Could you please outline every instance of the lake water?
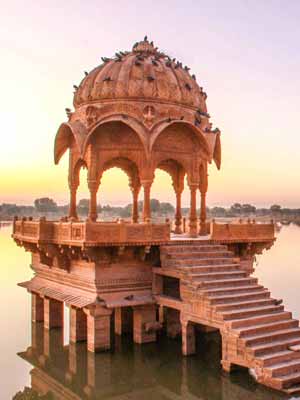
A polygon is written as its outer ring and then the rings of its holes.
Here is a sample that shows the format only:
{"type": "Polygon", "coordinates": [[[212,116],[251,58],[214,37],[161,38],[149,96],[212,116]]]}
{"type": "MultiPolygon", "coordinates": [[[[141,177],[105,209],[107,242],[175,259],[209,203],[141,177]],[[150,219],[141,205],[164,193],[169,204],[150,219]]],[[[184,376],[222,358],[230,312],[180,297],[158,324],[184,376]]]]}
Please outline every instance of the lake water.
{"type": "MultiPolygon", "coordinates": [[[[16,283],[31,279],[32,273],[30,266],[30,254],[17,247],[11,238],[11,227],[0,228],[1,273],[0,302],[0,331],[1,335],[0,348],[0,371],[1,375],[0,400],[9,400],[26,386],[45,393],[49,390],[53,393],[52,397],[35,397],[33,392],[30,397],[19,397],[25,399],[98,399],[131,400],[135,399],[156,400],[178,399],[199,400],[252,400],[283,399],[284,397],[255,383],[245,371],[235,373],[230,376],[223,375],[220,369],[220,340],[217,334],[204,335],[197,338],[197,352],[195,356],[185,358],[181,356],[181,342],[161,337],[157,343],[140,346],[134,345],[125,338],[115,341],[115,353],[87,354],[85,344],[68,346],[68,326],[66,322],[64,332],[57,330],[45,335],[42,328],[39,324],[34,325],[32,333],[30,317],[30,295],[16,283]]],[[[255,273],[262,283],[272,291],[272,295],[283,299],[286,309],[290,310],[296,318],[300,318],[300,228],[293,225],[283,227],[273,247],[258,258],[255,273]]]]}

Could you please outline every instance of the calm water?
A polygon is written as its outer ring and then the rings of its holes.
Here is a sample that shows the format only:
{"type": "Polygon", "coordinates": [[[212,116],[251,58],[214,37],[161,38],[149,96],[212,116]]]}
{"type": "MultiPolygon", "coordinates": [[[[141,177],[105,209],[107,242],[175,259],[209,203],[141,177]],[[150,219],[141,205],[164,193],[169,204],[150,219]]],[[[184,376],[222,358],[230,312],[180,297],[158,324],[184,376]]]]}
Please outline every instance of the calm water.
{"type": "MultiPolygon", "coordinates": [[[[99,399],[130,400],[134,399],[157,400],[177,399],[200,400],[251,400],[282,399],[283,397],[256,384],[246,372],[235,373],[231,377],[223,376],[219,367],[220,355],[220,341],[218,335],[214,334],[197,337],[198,355],[186,358],[181,357],[181,343],[161,337],[158,343],[139,346],[131,344],[126,338],[115,342],[116,352],[96,355],[87,354],[85,344],[68,346],[68,329],[67,324],[63,333],[56,329],[44,337],[42,326],[36,325],[32,332],[30,318],[30,296],[24,289],[17,287],[16,283],[30,279],[32,272],[29,266],[31,257],[23,249],[16,246],[10,237],[11,227],[0,228],[1,271],[0,306],[1,323],[0,362],[1,381],[0,390],[0,400],[12,399],[15,394],[26,386],[45,392],[49,390],[54,393],[54,399],[99,399]]],[[[282,228],[274,247],[258,258],[256,273],[265,286],[271,289],[273,295],[284,300],[287,309],[291,310],[296,318],[300,318],[300,251],[300,228],[292,226],[282,228]]]]}

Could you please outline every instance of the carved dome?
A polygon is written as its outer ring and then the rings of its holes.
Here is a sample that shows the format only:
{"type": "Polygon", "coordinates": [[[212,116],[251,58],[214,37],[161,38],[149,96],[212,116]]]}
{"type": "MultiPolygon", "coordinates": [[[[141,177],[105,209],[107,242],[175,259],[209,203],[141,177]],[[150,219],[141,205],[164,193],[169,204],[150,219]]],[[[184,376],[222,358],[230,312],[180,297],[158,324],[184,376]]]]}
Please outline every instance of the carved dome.
{"type": "Polygon", "coordinates": [[[204,112],[207,112],[205,102],[206,94],[197,84],[195,76],[190,74],[189,69],[181,63],[161,52],[151,43],[145,37],[144,41],[135,44],[131,52],[122,52],[116,53],[114,58],[102,58],[103,63],[87,74],[78,88],[75,85],[74,106],[78,107],[85,104],[117,99],[120,100],[143,100],[161,102],[178,103],[187,106],[199,108],[204,112]]]}

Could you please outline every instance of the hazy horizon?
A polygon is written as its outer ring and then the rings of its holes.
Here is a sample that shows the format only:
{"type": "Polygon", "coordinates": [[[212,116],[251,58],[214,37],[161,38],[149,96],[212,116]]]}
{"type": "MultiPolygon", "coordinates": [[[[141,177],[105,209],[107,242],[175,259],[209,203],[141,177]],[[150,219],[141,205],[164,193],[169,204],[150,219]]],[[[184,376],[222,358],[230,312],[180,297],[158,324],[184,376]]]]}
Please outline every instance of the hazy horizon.
{"type": "MultiPolygon", "coordinates": [[[[120,50],[130,50],[135,42],[146,35],[161,49],[190,66],[199,83],[208,94],[207,104],[213,125],[221,129],[222,149],[222,169],[218,172],[213,164],[209,167],[208,206],[229,205],[235,202],[250,203],[260,207],[276,203],[293,208],[300,208],[300,180],[299,155],[300,139],[298,122],[300,98],[300,56],[299,49],[300,27],[300,3],[294,0],[284,4],[279,1],[209,1],[168,1],[147,3],[116,1],[112,3],[99,1],[63,3],[56,1],[38,3],[28,0],[25,8],[20,1],[13,0],[2,5],[0,26],[2,94],[0,100],[2,123],[0,162],[0,203],[32,204],[36,197],[52,197],[60,204],[69,202],[67,178],[68,156],[64,156],[59,166],[54,166],[53,149],[55,134],[61,122],[66,121],[65,107],[72,108],[73,84],[78,84],[83,77],[83,71],[90,70],[101,62],[101,56],[110,56],[120,50]]],[[[98,202],[102,204],[127,204],[131,202],[131,195],[125,175],[117,170],[111,170],[104,174],[98,194],[98,202]]],[[[174,203],[175,198],[169,177],[159,170],[150,197],[174,203]]],[[[86,182],[82,182],[77,198],[88,198],[86,182]]],[[[183,197],[183,206],[189,206],[189,194],[186,188],[183,197]]],[[[85,180],[85,172],[80,175],[85,180]]]]}

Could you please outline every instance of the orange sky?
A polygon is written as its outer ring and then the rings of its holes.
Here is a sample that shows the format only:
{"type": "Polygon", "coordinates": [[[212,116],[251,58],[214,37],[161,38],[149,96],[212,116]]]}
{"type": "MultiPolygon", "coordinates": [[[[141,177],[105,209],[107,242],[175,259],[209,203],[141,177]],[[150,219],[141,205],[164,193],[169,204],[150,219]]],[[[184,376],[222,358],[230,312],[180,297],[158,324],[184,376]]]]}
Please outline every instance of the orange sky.
{"type": "MultiPolygon", "coordinates": [[[[100,63],[100,57],[113,55],[115,51],[131,49],[133,43],[143,38],[145,33],[163,50],[190,66],[198,81],[208,94],[207,105],[213,124],[222,130],[223,169],[218,172],[213,164],[210,169],[208,205],[228,205],[234,202],[248,202],[258,205],[280,204],[300,208],[300,163],[299,158],[300,136],[299,127],[300,81],[299,28],[300,7],[298,2],[289,2],[282,10],[279,2],[254,2],[250,10],[243,1],[216,2],[186,1],[184,10],[180,1],[162,3],[157,1],[142,7],[135,0],[125,9],[122,0],[110,4],[90,1],[84,8],[82,2],[74,2],[72,8],[54,1],[20,9],[18,2],[12,1],[3,7],[0,27],[1,75],[1,93],[0,202],[12,202],[31,204],[36,197],[51,196],[61,204],[68,201],[67,176],[67,156],[58,167],[53,165],[53,146],[55,134],[60,123],[66,120],[65,107],[72,107],[73,84],[78,84],[83,76],[83,72],[100,63]],[[157,17],[157,6],[161,15],[167,15],[169,23],[157,17]],[[176,28],[180,20],[180,35],[176,28]]],[[[126,176],[115,170],[105,173],[99,193],[99,203],[127,204],[131,199],[126,176]]],[[[159,171],[152,189],[152,196],[164,201],[175,202],[169,178],[159,171]]],[[[86,185],[82,184],[79,197],[87,197],[86,185]]],[[[188,205],[188,194],[183,195],[183,205],[188,205]]]]}

